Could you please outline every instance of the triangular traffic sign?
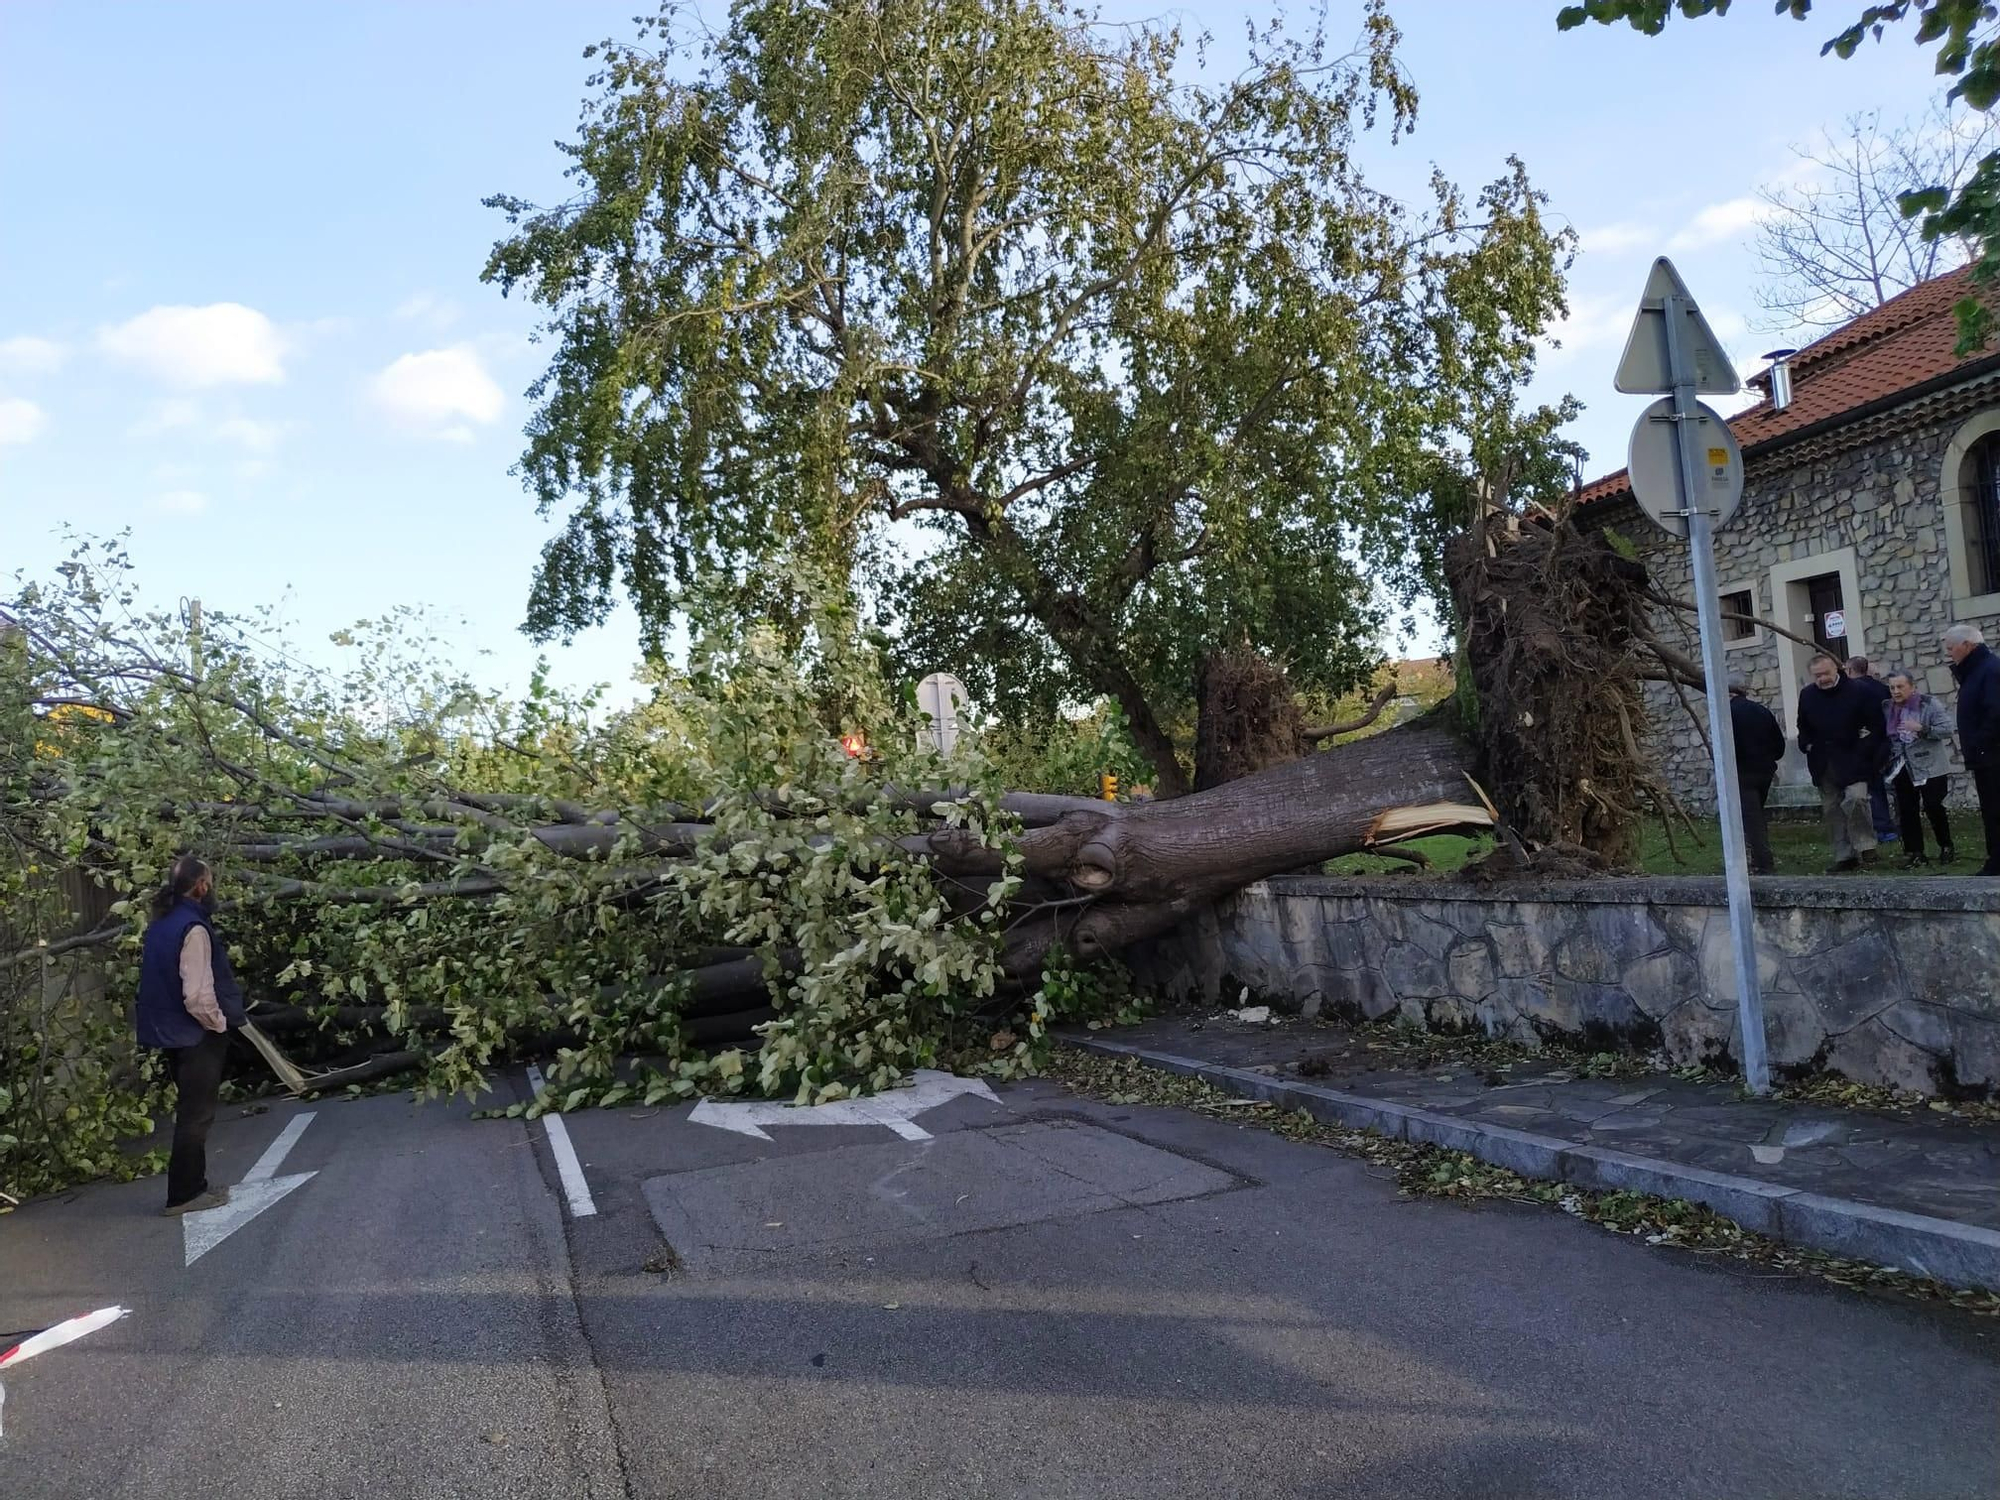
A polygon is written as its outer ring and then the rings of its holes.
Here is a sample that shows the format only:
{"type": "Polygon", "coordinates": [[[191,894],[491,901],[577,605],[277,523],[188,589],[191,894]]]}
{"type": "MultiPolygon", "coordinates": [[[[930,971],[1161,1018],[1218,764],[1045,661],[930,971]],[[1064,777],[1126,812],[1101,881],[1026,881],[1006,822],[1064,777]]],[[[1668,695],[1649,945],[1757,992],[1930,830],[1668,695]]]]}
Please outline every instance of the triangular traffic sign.
{"type": "Polygon", "coordinates": [[[1655,260],[1613,384],[1618,391],[1630,394],[1669,394],[1673,389],[1668,357],[1664,301],[1671,296],[1681,298],[1685,313],[1683,347],[1696,372],[1696,393],[1726,395],[1738,393],[1742,386],[1730,360],[1668,257],[1655,260]]]}

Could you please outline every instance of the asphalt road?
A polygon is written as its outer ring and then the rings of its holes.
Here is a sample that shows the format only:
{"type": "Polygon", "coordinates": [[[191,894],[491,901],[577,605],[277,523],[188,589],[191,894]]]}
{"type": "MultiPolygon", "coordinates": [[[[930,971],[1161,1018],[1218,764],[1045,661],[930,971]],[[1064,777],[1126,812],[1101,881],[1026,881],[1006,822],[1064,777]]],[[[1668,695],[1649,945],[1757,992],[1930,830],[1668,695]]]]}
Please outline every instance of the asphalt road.
{"type": "Polygon", "coordinates": [[[575,1204],[545,1129],[394,1096],[224,1115],[211,1176],[239,1182],[300,1113],[314,1114],[252,1198],[278,1197],[188,1264],[187,1229],[157,1216],[158,1182],[93,1188],[0,1217],[0,1333],[119,1303],[129,1318],[2,1375],[0,1497],[659,1497],[1421,1497],[1990,1497],[2000,1492],[2000,1327],[1958,1314],[1884,1302],[1618,1239],[1554,1213],[1405,1201],[1358,1162],[1197,1115],[1092,1104],[1035,1084],[951,1101],[915,1118],[924,1140],[876,1124],[771,1126],[768,1140],[690,1122],[687,1109],[592,1112],[568,1118],[586,1197],[575,1204]]]}

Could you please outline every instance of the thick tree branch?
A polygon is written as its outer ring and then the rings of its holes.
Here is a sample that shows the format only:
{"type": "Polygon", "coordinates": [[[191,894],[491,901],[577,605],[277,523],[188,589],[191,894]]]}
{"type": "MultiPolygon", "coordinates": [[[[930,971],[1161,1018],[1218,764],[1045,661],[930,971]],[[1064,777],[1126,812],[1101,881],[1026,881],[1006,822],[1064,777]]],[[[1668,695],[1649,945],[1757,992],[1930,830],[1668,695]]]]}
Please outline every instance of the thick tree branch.
{"type": "Polygon", "coordinates": [[[1397,684],[1393,680],[1381,688],[1371,700],[1364,713],[1355,719],[1303,730],[1303,739],[1313,742],[1357,732],[1373,724],[1396,694],[1397,684]]]}

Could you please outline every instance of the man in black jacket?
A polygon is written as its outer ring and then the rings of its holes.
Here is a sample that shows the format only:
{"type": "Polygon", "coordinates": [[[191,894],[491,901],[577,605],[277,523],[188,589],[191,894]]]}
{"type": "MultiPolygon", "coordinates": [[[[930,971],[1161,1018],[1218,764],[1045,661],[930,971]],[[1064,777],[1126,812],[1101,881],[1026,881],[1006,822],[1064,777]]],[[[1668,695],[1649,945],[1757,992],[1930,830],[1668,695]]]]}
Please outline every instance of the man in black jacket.
{"type": "Polygon", "coordinates": [[[1852,680],[1843,676],[1839,662],[1823,653],[1811,661],[1812,682],[1801,690],[1796,715],[1798,742],[1819,793],[1834,856],[1827,873],[1844,873],[1874,862],[1876,845],[1868,791],[1869,779],[1881,771],[1887,742],[1885,722],[1873,697],[1852,680]]]}
{"type": "Polygon", "coordinates": [[[1778,763],[1785,751],[1785,737],[1773,713],[1749,697],[1747,681],[1741,674],[1731,674],[1728,684],[1737,779],[1742,809],[1742,818],[1753,874],[1773,874],[1776,864],[1769,844],[1766,803],[1778,763]]]}
{"type": "Polygon", "coordinates": [[[2000,658],[1985,644],[1979,627],[1957,623],[1946,630],[1942,639],[1958,684],[1957,721],[1961,753],[1976,789],[1985,836],[1985,861],[1978,874],[1990,877],[2000,876],[2000,658]]]}

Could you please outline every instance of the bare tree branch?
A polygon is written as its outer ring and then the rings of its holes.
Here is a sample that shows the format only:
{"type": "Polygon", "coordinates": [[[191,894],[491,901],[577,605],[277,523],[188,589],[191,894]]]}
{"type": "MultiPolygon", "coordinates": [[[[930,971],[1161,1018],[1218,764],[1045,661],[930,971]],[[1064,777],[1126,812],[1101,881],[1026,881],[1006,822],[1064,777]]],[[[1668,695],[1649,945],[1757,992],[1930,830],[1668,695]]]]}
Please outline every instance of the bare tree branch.
{"type": "Polygon", "coordinates": [[[2000,140],[2000,124],[1989,115],[1940,104],[1928,114],[1885,126],[1879,111],[1849,116],[1838,133],[1824,130],[1816,141],[1792,148],[1799,161],[1789,182],[1762,190],[1756,241],[1765,279],[1757,294],[1770,332],[1822,332],[1841,326],[1913,286],[1966,262],[1970,249],[1956,239],[1924,239],[1919,221],[1902,213],[1901,196],[1930,187],[1958,188],[2000,140]]]}
{"type": "Polygon", "coordinates": [[[1378,691],[1363,714],[1355,719],[1303,730],[1303,738],[1312,742],[1356,732],[1373,724],[1396,694],[1397,684],[1393,679],[1378,691]]]}

